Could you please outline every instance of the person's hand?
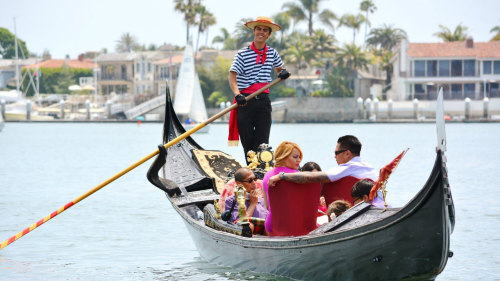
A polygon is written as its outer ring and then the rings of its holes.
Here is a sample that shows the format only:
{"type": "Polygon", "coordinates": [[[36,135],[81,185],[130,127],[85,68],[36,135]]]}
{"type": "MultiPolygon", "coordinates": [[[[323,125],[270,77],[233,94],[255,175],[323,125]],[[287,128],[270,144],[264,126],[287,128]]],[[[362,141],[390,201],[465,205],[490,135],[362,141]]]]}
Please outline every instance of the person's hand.
{"type": "Polygon", "coordinates": [[[259,198],[257,190],[252,190],[250,193],[250,204],[257,204],[258,202],[258,198],[259,198]]]}
{"type": "Polygon", "coordinates": [[[290,75],[290,74],[287,70],[283,68],[278,75],[278,77],[282,79],[283,80],[287,79],[290,75]]]}
{"type": "Polygon", "coordinates": [[[243,94],[239,94],[235,96],[236,101],[239,107],[240,106],[244,106],[248,103],[247,102],[244,95],[243,94]]]}
{"type": "Polygon", "coordinates": [[[270,178],[268,182],[268,186],[270,187],[274,187],[279,180],[280,180],[280,176],[279,175],[275,175],[271,177],[270,178]]]}

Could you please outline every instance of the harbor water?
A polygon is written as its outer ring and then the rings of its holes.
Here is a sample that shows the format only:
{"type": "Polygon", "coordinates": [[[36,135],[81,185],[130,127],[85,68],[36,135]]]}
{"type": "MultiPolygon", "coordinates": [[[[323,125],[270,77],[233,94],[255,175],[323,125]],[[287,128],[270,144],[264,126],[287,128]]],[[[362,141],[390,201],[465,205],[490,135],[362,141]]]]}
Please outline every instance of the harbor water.
{"type": "MultiPolygon", "coordinates": [[[[0,280],[289,280],[281,277],[245,271],[209,264],[201,259],[181,219],[170,205],[164,194],[145,179],[150,160],[0,251],[0,280]]],[[[7,239],[71,201],[155,150],[161,142],[162,125],[157,123],[6,123],[0,137],[0,241],[7,239]]],[[[448,149],[447,154],[450,183],[456,210],[456,226],[451,238],[451,250],[455,253],[437,280],[500,280],[500,256],[497,251],[500,245],[500,186],[496,178],[500,169],[500,150],[497,143],[500,138],[500,123],[454,123],[446,125],[448,149]]],[[[411,148],[388,182],[388,202],[394,206],[404,206],[426,182],[434,163],[437,139],[435,124],[273,124],[270,145],[275,148],[282,140],[295,141],[304,151],[304,161],[316,161],[324,168],[334,165],[334,148],[338,137],[347,134],[356,135],[363,142],[362,158],[376,167],[382,167],[406,148],[411,148]]],[[[194,138],[205,149],[226,151],[244,163],[242,147],[227,148],[227,124],[211,124],[209,134],[195,134],[194,138]]]]}

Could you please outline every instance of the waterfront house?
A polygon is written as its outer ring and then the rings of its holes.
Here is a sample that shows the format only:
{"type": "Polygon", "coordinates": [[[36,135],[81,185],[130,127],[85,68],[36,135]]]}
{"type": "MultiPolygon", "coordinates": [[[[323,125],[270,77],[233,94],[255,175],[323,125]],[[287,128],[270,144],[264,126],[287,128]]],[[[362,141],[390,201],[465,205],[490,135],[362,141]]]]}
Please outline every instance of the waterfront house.
{"type": "Polygon", "coordinates": [[[398,100],[411,100],[415,98],[422,100],[434,100],[440,87],[443,88],[445,99],[463,100],[465,97],[474,100],[495,97],[499,97],[500,65],[500,41],[482,42],[475,42],[470,37],[465,41],[433,43],[410,43],[404,40],[395,48],[393,60],[394,69],[392,81],[392,87],[387,94],[387,99],[398,100]]]}
{"type": "Polygon", "coordinates": [[[117,94],[134,93],[134,65],[135,53],[105,53],[107,54],[102,54],[97,57],[97,62],[99,71],[98,80],[98,85],[99,93],[103,95],[108,95],[113,92],[117,94]]]}

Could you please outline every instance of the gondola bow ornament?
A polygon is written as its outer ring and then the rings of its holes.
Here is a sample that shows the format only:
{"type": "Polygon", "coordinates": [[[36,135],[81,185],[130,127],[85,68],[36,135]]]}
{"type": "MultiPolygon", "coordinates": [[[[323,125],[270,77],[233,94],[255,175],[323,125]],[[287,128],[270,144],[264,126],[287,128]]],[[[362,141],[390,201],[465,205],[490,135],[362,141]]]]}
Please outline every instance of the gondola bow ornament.
{"type": "Polygon", "coordinates": [[[377,190],[382,190],[385,207],[387,208],[388,205],[386,201],[386,194],[387,192],[385,188],[387,182],[389,177],[398,165],[401,160],[406,153],[409,149],[408,147],[407,149],[402,152],[388,164],[382,168],[380,170],[379,178],[373,186],[370,192],[369,197],[369,201],[373,201],[377,194],[377,190]]]}

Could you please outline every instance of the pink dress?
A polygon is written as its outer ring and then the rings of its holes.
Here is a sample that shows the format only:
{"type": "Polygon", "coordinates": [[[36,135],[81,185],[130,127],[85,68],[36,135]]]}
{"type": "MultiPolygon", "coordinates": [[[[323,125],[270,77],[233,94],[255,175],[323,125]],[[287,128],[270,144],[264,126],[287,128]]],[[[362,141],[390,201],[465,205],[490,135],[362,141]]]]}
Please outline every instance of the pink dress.
{"type": "Polygon", "coordinates": [[[265,228],[268,233],[272,232],[272,217],[270,205],[269,200],[269,194],[268,190],[269,190],[268,182],[271,177],[280,173],[280,172],[289,173],[294,173],[299,171],[286,167],[276,167],[267,172],[263,179],[263,188],[266,194],[268,202],[269,210],[269,212],[266,218],[265,223],[265,228]]]}

